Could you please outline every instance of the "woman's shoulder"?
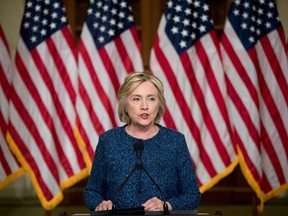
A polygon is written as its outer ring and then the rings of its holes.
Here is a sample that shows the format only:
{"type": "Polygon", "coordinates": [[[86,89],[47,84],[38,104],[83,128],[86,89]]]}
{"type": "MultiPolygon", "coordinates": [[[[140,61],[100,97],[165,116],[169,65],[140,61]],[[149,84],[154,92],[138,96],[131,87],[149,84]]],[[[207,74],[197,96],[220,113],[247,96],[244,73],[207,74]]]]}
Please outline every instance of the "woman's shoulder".
{"type": "Polygon", "coordinates": [[[160,131],[162,131],[162,134],[166,136],[182,137],[184,137],[184,134],[172,128],[167,127],[159,124],[158,126],[160,127],[160,131]]]}
{"type": "Polygon", "coordinates": [[[126,126],[121,126],[117,127],[109,129],[100,135],[100,138],[110,138],[108,137],[122,136],[120,135],[125,133],[123,133],[124,131],[124,127],[126,126]]]}

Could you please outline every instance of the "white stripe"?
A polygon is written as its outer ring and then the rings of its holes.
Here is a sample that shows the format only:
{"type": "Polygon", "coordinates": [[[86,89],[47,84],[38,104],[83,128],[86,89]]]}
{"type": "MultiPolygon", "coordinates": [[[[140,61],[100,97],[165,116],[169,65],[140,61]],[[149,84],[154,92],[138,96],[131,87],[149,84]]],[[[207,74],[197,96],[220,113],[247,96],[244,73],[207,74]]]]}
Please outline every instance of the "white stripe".
{"type": "Polygon", "coordinates": [[[188,147],[190,154],[193,155],[193,159],[196,161],[200,160],[199,155],[199,150],[197,145],[192,145],[196,142],[195,141],[184,118],[182,114],[182,112],[179,112],[180,108],[177,103],[174,102],[177,101],[174,96],[173,92],[169,85],[167,78],[160,65],[155,55],[155,53],[154,48],[151,53],[150,62],[151,67],[151,71],[158,77],[162,80],[164,87],[166,103],[167,103],[167,108],[171,114],[173,119],[177,119],[179,121],[174,121],[176,128],[184,134],[185,134],[188,147]]]}
{"type": "Polygon", "coordinates": [[[27,143],[26,147],[30,150],[30,153],[33,159],[34,159],[39,170],[39,173],[46,185],[49,189],[53,195],[55,195],[59,193],[59,186],[52,175],[43,157],[42,158],[42,153],[34,139],[32,137],[29,130],[28,130],[24,124],[23,125],[22,119],[18,114],[13,104],[11,104],[10,109],[11,117],[10,119],[16,130],[22,132],[18,134],[22,140],[24,144],[27,143]]]}
{"type": "Polygon", "coordinates": [[[78,77],[77,64],[75,57],[62,31],[56,31],[51,37],[54,43],[58,53],[59,54],[69,76],[74,89],[77,89],[78,83],[76,78],[78,77]]]}
{"type": "MultiPolygon", "coordinates": [[[[84,103],[80,97],[77,100],[77,110],[79,110],[79,114],[78,115],[82,126],[86,134],[92,149],[95,150],[98,140],[99,136],[97,132],[97,131],[94,130],[94,126],[91,120],[88,112],[86,108],[84,103]]],[[[102,114],[106,115],[106,113],[104,113],[102,114]]],[[[86,143],[87,145],[89,144],[87,143],[86,143]]]]}
{"type": "Polygon", "coordinates": [[[7,143],[6,142],[5,138],[1,132],[0,135],[0,145],[1,143],[0,147],[3,153],[4,159],[6,162],[7,160],[7,164],[11,170],[12,173],[18,169],[19,169],[19,167],[15,160],[15,159],[12,154],[11,150],[9,148],[7,143]]]}
{"type": "MultiPolygon", "coordinates": [[[[18,46],[19,54],[36,88],[38,92],[41,97],[41,101],[44,103],[45,107],[53,121],[53,124],[59,140],[59,143],[64,152],[66,151],[66,155],[68,159],[71,158],[70,163],[72,168],[76,173],[79,169],[79,165],[75,159],[76,155],[74,148],[72,146],[71,142],[64,129],[58,115],[55,115],[57,112],[51,93],[47,87],[38,71],[34,62],[25,46],[20,38],[18,46]]],[[[41,135],[42,139],[54,160],[56,164],[60,164],[59,160],[60,160],[61,155],[58,155],[52,134],[41,114],[41,111],[28,90],[22,80],[17,74],[13,80],[15,89],[22,100],[24,105],[29,113],[41,135]],[[51,146],[51,142],[53,143],[51,146]]],[[[44,57],[43,55],[47,50],[44,42],[39,48],[39,54],[43,62],[50,62],[52,68],[47,68],[48,72],[50,71],[50,77],[52,81],[56,80],[60,81],[59,74],[54,72],[56,71],[53,68],[53,60],[46,55],[44,57]]],[[[58,99],[62,102],[67,103],[68,106],[73,106],[70,100],[62,100],[58,99]]],[[[61,173],[64,173],[62,165],[58,167],[61,168],[61,173]]],[[[67,178],[66,174],[64,174],[63,179],[67,178]]],[[[58,86],[58,83],[54,84],[58,86]]]]}
{"type": "MultiPolygon", "coordinates": [[[[284,48],[280,37],[278,33],[279,32],[275,30],[271,32],[270,32],[267,36],[275,53],[276,53],[276,57],[278,58],[278,62],[280,65],[280,67],[283,72],[283,76],[285,77],[286,83],[288,83],[288,73],[287,54],[285,48],[284,48]]],[[[284,45],[285,47],[285,44],[284,45]]]]}
{"type": "MultiPolygon", "coordinates": [[[[286,157],[285,148],[284,146],[288,144],[287,143],[283,143],[281,139],[280,138],[284,135],[279,134],[279,132],[276,127],[276,126],[273,121],[273,118],[265,105],[263,104],[264,102],[262,97],[259,97],[261,105],[262,103],[263,105],[261,109],[261,121],[262,121],[268,136],[274,149],[279,161],[282,170],[288,170],[288,158],[286,157]]],[[[283,119],[288,119],[287,113],[288,113],[286,109],[286,112],[282,113],[283,115],[286,114],[285,116],[282,116],[283,121],[282,121],[285,126],[288,122],[283,119]]],[[[265,163],[262,167],[266,167],[265,163]]],[[[288,176],[288,172],[286,172],[287,177],[288,176]]],[[[275,175],[275,170],[274,173],[275,175]]]]}
{"type": "MultiPolygon", "coordinates": [[[[35,102],[27,88],[26,85],[21,78],[18,71],[16,72],[13,78],[13,86],[24,106],[30,115],[31,118],[36,127],[37,131],[38,131],[43,142],[50,155],[55,163],[60,165],[59,156],[56,149],[53,137],[45,121],[40,113],[41,111],[38,106],[35,102]]],[[[23,135],[26,139],[35,141],[33,137],[30,133],[25,135],[23,134],[24,130],[17,121],[13,121],[13,115],[18,115],[17,110],[14,110],[14,112],[11,112],[11,104],[10,107],[10,121],[16,130],[19,134],[19,136],[23,135]]],[[[63,179],[67,178],[62,166],[59,166],[58,169],[61,177],[63,173],[63,179]]],[[[28,149],[35,149],[29,147],[28,145],[28,149]]],[[[29,143],[29,141],[23,143],[29,143]]]]}
{"type": "MultiPolygon", "coordinates": [[[[288,119],[288,108],[286,103],[285,100],[284,94],[287,94],[287,92],[282,92],[282,91],[276,79],[273,69],[269,63],[269,56],[266,56],[262,46],[258,43],[256,50],[257,48],[257,53],[258,57],[261,61],[260,67],[265,81],[277,108],[282,119],[288,119]]],[[[287,121],[282,121],[286,130],[287,132],[288,130],[288,125],[287,121]]],[[[272,121],[270,125],[266,125],[267,128],[270,128],[269,131],[271,131],[271,127],[272,125],[276,127],[272,121]]],[[[269,117],[273,118],[270,113],[263,115],[261,112],[261,116],[269,117]]],[[[285,70],[288,74],[288,62],[287,65],[283,72],[284,72],[285,75],[285,70]]],[[[276,76],[279,75],[280,71],[276,71],[276,76]]],[[[262,105],[262,106],[266,106],[265,102],[263,100],[262,105]]],[[[287,62],[286,59],[282,59],[283,62],[287,62]]],[[[286,81],[286,85],[287,87],[287,83],[286,81]]],[[[274,129],[277,130],[277,128],[274,129]]]]}
{"type": "MultiPolygon", "coordinates": [[[[80,172],[80,168],[78,163],[76,152],[79,149],[74,149],[72,142],[75,142],[73,134],[69,134],[71,135],[73,140],[71,140],[64,127],[67,122],[62,122],[57,112],[57,108],[52,98],[54,97],[48,89],[42,90],[44,89],[42,85],[38,85],[37,89],[40,94],[42,93],[42,100],[45,104],[46,109],[49,110],[50,115],[52,119],[59,142],[69,162],[74,173],[80,172]],[[44,98],[49,98],[49,102],[47,104],[44,98]]],[[[64,111],[72,130],[76,122],[76,115],[74,105],[65,86],[53,59],[48,50],[47,43],[43,43],[36,48],[42,60],[45,64],[47,70],[50,75],[50,78],[53,84],[53,88],[64,111]]],[[[70,47],[62,47],[60,52],[58,49],[58,53],[64,53],[65,50],[69,50],[65,52],[67,56],[63,59],[62,59],[64,66],[75,63],[74,58],[71,54],[70,47]],[[67,54],[70,53],[70,55],[67,54]]],[[[77,80],[77,76],[74,77],[70,76],[70,80],[71,82],[77,80]]],[[[36,80],[34,82],[36,85],[40,82],[36,80]]],[[[76,64],[74,70],[77,71],[76,64]]],[[[66,71],[68,72],[68,76],[71,71],[66,71]]],[[[71,73],[76,75],[76,73],[71,73]]],[[[61,155],[58,156],[61,157],[61,155]]]]}
{"type": "MultiPolygon", "coordinates": [[[[58,72],[57,66],[54,61],[49,51],[49,49],[46,43],[41,43],[37,48],[38,53],[42,61],[43,62],[53,84],[52,88],[55,92],[60,103],[66,115],[70,125],[75,125],[75,117],[76,119],[75,113],[74,106],[68,93],[59,71],[58,72]]],[[[39,76],[34,82],[37,86],[38,91],[42,96],[42,101],[44,101],[47,108],[50,114],[57,113],[55,109],[57,109],[54,104],[53,98],[55,95],[53,96],[48,88],[43,91],[40,84],[38,86],[36,80],[43,79],[38,72],[39,76]],[[45,99],[48,95],[51,97],[47,104],[45,99]],[[53,104],[53,106],[50,105],[53,104]]],[[[69,56],[64,59],[63,64],[68,66],[70,58],[73,65],[73,56],[72,59],[69,56]],[[67,62],[67,64],[64,63],[67,62]]],[[[33,79],[31,72],[30,74],[31,78],[33,79]]],[[[76,75],[73,79],[77,79],[76,75]]],[[[30,73],[30,68],[28,66],[29,70],[30,73]]]]}
{"type": "MultiPolygon", "coordinates": [[[[83,43],[86,48],[87,52],[91,59],[92,64],[101,85],[108,98],[111,103],[112,108],[116,106],[117,106],[117,102],[113,102],[117,98],[114,91],[109,75],[108,75],[101,59],[98,52],[95,47],[93,39],[87,27],[85,25],[84,28],[83,36],[81,36],[83,43]]],[[[110,129],[112,125],[112,123],[110,119],[110,117],[106,118],[102,114],[107,112],[100,99],[101,95],[95,98],[95,95],[89,95],[91,94],[99,94],[93,89],[87,91],[88,93],[91,101],[93,101],[93,107],[95,107],[95,111],[100,121],[103,125],[105,130],[109,128],[110,129]]],[[[87,71],[88,74],[87,68],[83,69],[79,67],[79,73],[82,81],[85,86],[86,89],[91,89],[89,88],[87,83],[91,81],[91,78],[87,75],[86,79],[82,78],[81,74],[85,72],[82,71],[87,71]]],[[[93,87],[95,85],[91,83],[93,87]]]]}
{"type": "MultiPolygon", "coordinates": [[[[276,188],[280,186],[282,186],[281,185],[277,176],[277,173],[275,173],[276,170],[274,168],[269,156],[269,152],[266,152],[263,146],[262,147],[262,155],[263,171],[267,178],[267,180],[272,188],[276,188]]],[[[286,169],[287,171],[287,166],[286,169]]],[[[287,182],[287,177],[286,180],[287,182]]]]}
{"type": "MultiPolygon", "coordinates": [[[[129,59],[131,59],[131,64],[132,62],[133,68],[137,71],[142,71],[144,70],[142,61],[142,57],[139,49],[135,40],[134,39],[133,35],[132,35],[130,30],[127,30],[120,35],[120,36],[126,48],[127,54],[128,52],[129,59]]],[[[123,82],[125,77],[120,75],[123,75],[118,73],[120,82],[121,83],[123,82]]]]}
{"type": "MultiPolygon", "coordinates": [[[[91,78],[82,56],[80,54],[79,59],[79,75],[83,85],[86,91],[96,116],[97,116],[99,120],[104,128],[110,128],[112,127],[112,123],[108,114],[105,107],[104,107],[94,85],[91,78]]],[[[91,119],[86,119],[81,117],[82,121],[82,125],[85,125],[85,121],[89,121],[91,119]]],[[[81,115],[82,109],[86,109],[86,107],[82,107],[80,111],[78,109],[78,115],[82,116],[81,115]]],[[[79,107],[76,108],[80,109],[80,105],[79,107]]]]}
{"type": "MultiPolygon", "coordinates": [[[[226,50],[221,46],[223,66],[226,73],[226,75],[237,93],[245,108],[249,113],[249,115],[251,119],[259,134],[260,128],[258,108],[257,108],[255,103],[253,100],[245,83],[243,82],[242,77],[240,77],[229,56],[226,52],[226,50]]],[[[250,74],[250,78],[253,78],[252,83],[255,82],[253,83],[258,83],[258,79],[259,78],[255,77],[257,73],[256,74],[254,66],[252,63],[250,58],[245,60],[248,62],[242,61],[241,60],[241,64],[244,66],[249,64],[251,68],[246,68],[246,72],[250,74]],[[252,76],[253,72],[255,76],[252,76]]],[[[235,48],[234,49],[238,55],[238,58],[243,55],[247,56],[247,52],[246,54],[242,54],[242,51],[235,48]]],[[[236,35],[233,35],[233,45],[236,44],[240,43],[236,35]]],[[[253,85],[253,87],[257,93],[257,98],[259,95],[259,88],[258,84],[255,85],[257,86],[253,85]]],[[[237,127],[237,122],[235,119],[232,123],[237,127]]],[[[230,115],[231,119],[234,119],[233,116],[230,115]]],[[[245,49],[242,46],[241,49],[245,49]]],[[[232,35],[229,36],[232,37],[232,35]]],[[[242,59],[244,59],[243,56],[242,59]]]]}

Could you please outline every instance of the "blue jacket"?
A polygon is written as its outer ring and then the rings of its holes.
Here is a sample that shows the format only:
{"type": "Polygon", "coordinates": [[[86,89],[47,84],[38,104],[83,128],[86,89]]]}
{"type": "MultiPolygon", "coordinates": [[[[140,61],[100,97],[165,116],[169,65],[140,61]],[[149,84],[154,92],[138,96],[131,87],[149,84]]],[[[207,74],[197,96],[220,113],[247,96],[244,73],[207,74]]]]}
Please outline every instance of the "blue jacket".
{"type": "Polygon", "coordinates": [[[114,128],[100,135],[93,162],[92,168],[87,185],[84,191],[84,199],[88,208],[92,211],[104,200],[110,200],[119,208],[138,207],[149,199],[155,196],[163,200],[163,197],[170,202],[174,210],[191,210],[196,208],[199,204],[201,195],[199,191],[194,169],[186,143],[184,135],[174,130],[158,125],[160,128],[159,132],[152,138],[144,140],[144,149],[142,155],[142,165],[159,187],[162,192],[161,193],[143,169],[136,169],[125,184],[123,188],[119,191],[121,185],[135,166],[137,157],[134,148],[134,144],[140,140],[131,136],[125,131],[125,126],[114,128]]]}

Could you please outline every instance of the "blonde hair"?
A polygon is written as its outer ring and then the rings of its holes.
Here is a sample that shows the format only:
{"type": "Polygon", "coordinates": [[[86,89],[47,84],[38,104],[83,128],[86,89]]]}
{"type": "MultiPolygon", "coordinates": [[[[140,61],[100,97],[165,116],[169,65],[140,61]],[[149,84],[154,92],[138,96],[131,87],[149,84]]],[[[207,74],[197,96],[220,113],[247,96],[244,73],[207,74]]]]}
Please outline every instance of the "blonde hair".
{"type": "Polygon", "coordinates": [[[118,104],[119,102],[118,113],[119,119],[123,122],[130,124],[131,120],[126,110],[126,105],[128,96],[133,92],[138,85],[146,81],[150,82],[156,87],[158,91],[159,102],[159,109],[157,115],[155,119],[155,123],[159,123],[161,118],[165,112],[166,102],[164,95],[164,88],[163,84],[159,78],[158,78],[150,72],[149,71],[145,71],[143,72],[133,72],[128,74],[125,79],[123,84],[121,86],[118,93],[118,104]]]}

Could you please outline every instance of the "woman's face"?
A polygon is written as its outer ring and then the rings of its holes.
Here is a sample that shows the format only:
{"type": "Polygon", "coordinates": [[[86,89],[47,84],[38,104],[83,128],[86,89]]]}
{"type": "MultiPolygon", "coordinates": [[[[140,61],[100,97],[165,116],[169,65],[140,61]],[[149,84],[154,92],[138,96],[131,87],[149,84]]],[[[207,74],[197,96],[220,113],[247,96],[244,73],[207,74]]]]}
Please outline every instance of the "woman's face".
{"type": "Polygon", "coordinates": [[[157,88],[150,82],[149,81],[145,81],[137,86],[133,92],[128,96],[126,109],[127,109],[128,114],[131,119],[131,124],[132,126],[141,127],[154,126],[155,120],[156,117],[159,109],[159,100],[157,88]]]}

